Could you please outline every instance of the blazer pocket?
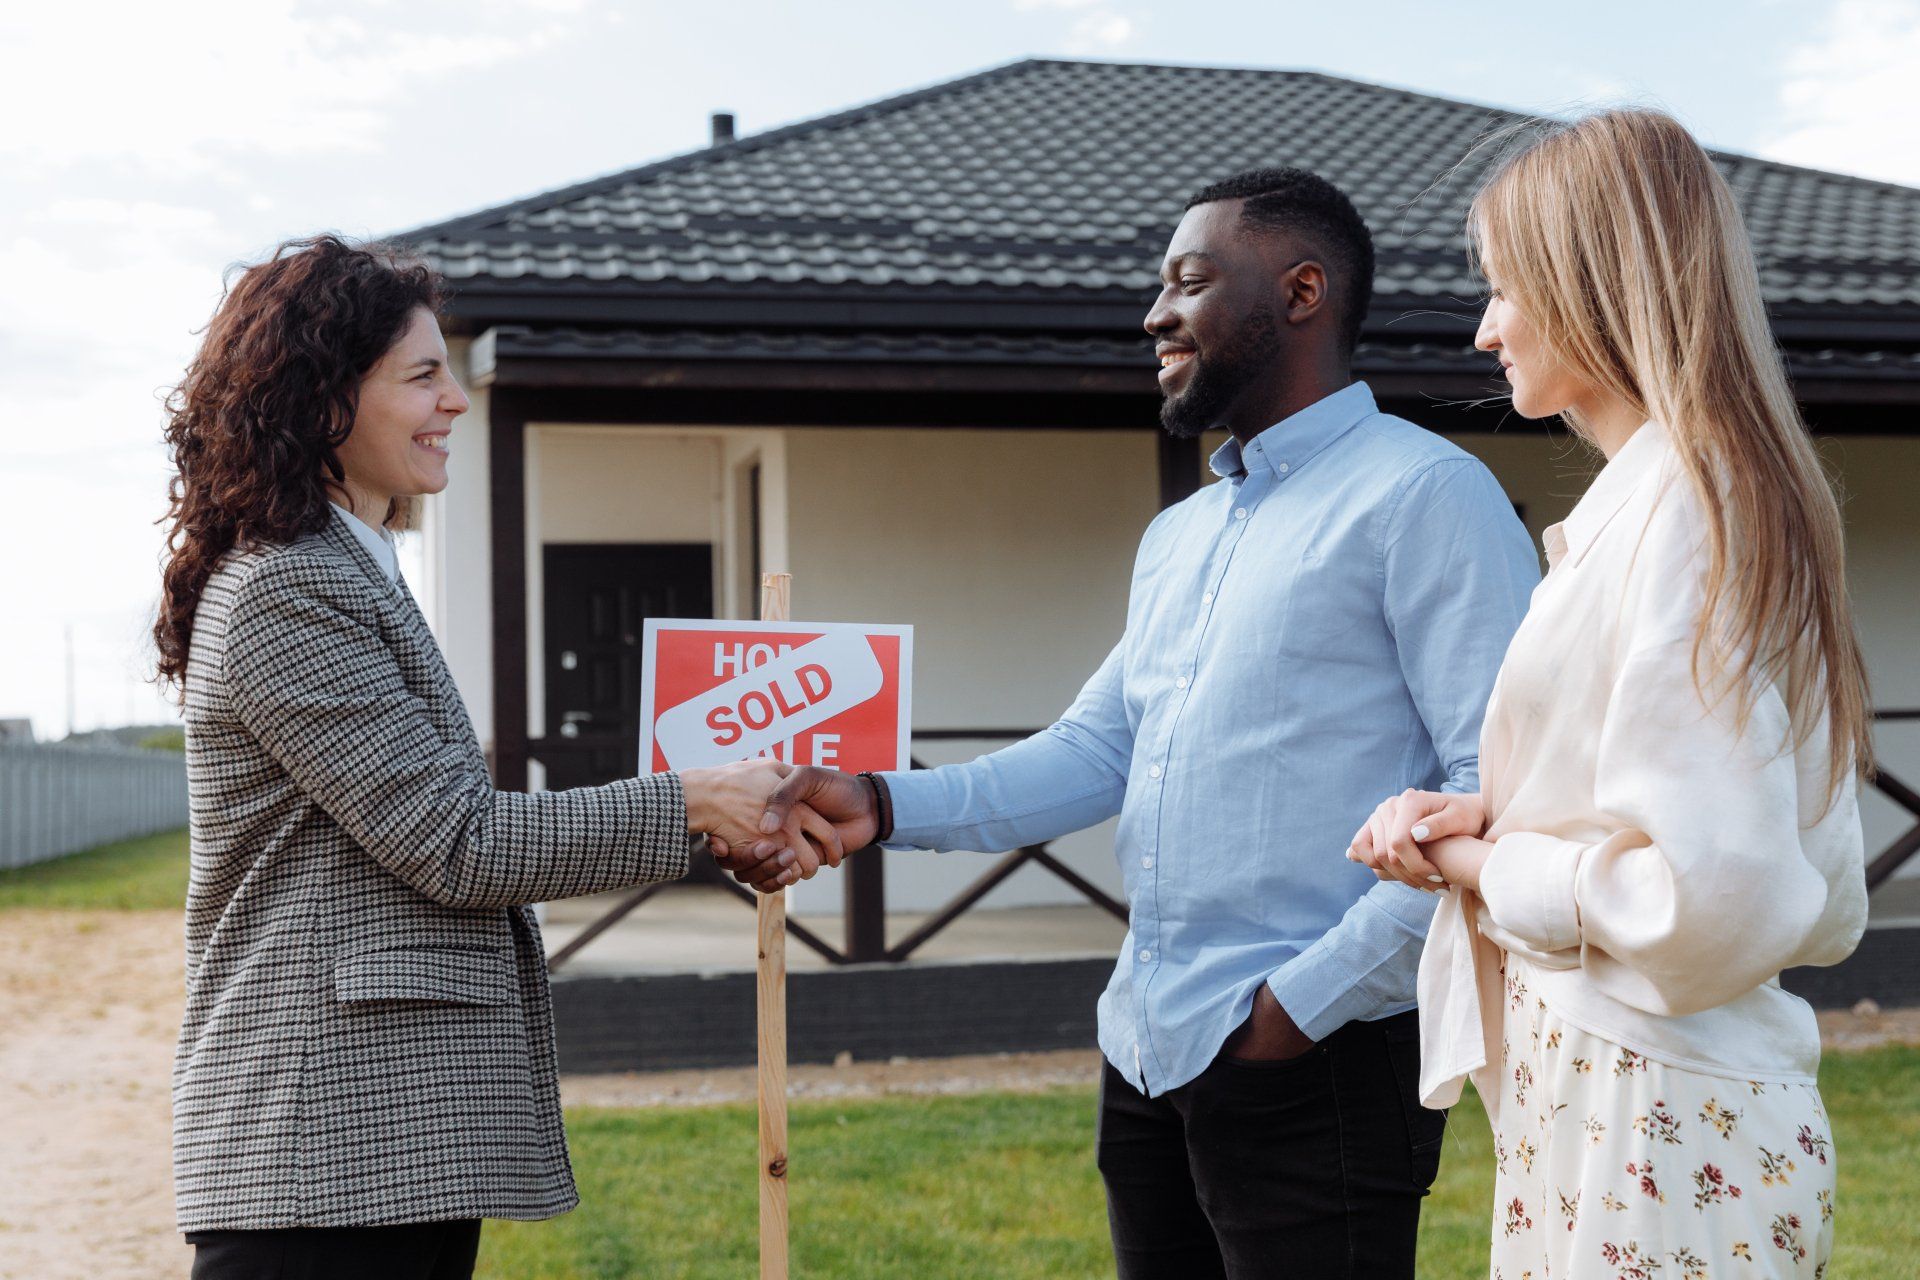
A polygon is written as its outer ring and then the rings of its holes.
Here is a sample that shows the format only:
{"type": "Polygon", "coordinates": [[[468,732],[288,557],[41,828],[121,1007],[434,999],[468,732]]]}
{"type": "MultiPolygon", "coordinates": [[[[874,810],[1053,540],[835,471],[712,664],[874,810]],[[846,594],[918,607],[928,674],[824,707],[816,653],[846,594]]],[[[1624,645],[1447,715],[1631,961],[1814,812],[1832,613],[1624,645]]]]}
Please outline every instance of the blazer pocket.
{"type": "Polygon", "coordinates": [[[470,1005],[498,1005],[512,1002],[516,977],[510,957],[495,951],[416,948],[397,948],[349,955],[336,962],[335,993],[340,1002],[411,1000],[470,1005]]]}

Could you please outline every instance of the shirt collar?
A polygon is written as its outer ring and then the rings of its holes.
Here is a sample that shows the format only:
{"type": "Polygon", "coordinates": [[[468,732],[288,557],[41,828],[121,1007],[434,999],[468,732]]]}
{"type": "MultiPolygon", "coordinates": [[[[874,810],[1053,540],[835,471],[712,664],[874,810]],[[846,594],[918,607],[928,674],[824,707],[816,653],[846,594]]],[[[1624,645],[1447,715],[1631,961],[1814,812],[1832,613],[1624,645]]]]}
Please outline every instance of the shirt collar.
{"type": "Polygon", "coordinates": [[[1231,435],[1209,460],[1210,467],[1221,479],[1238,476],[1254,466],[1264,467],[1278,479],[1293,473],[1323,449],[1367,417],[1378,412],[1374,396],[1366,382],[1357,381],[1311,404],[1263,431],[1244,450],[1238,439],[1231,435]]]}
{"type": "Polygon", "coordinates": [[[390,583],[399,578],[397,558],[391,533],[383,528],[377,529],[335,502],[335,510],[347,528],[365,548],[390,583]]]}
{"type": "Polygon", "coordinates": [[[1565,520],[1547,529],[1543,537],[1550,570],[1569,557],[1577,563],[1631,496],[1645,482],[1659,474],[1673,450],[1667,432],[1660,424],[1649,421],[1638,429],[1603,468],[1565,520]]]}

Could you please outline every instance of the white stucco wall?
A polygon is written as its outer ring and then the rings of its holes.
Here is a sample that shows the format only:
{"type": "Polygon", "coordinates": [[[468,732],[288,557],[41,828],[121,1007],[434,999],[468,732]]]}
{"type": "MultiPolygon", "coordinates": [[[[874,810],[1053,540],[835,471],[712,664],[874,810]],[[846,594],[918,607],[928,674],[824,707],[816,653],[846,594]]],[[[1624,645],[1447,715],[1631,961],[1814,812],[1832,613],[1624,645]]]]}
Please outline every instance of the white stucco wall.
{"type": "MultiPolygon", "coordinates": [[[[1849,575],[1856,617],[1869,668],[1874,704],[1884,708],[1920,708],[1920,457],[1920,439],[1852,437],[1823,441],[1823,452],[1841,477],[1848,541],[1849,575]]],[[[1920,787],[1920,722],[1882,723],[1875,736],[1880,765],[1910,786],[1920,787]]],[[[1872,858],[1915,820],[1876,791],[1868,793],[1862,803],[1868,857],[1872,858]]],[[[1920,859],[1914,859],[1900,873],[1920,877],[1920,859]]]]}
{"type": "MultiPolygon", "coordinates": [[[[1157,510],[1156,440],[1148,431],[806,430],[788,433],[790,522],[795,614],[820,619],[911,623],[915,628],[915,729],[1043,727],[1057,717],[1117,641],[1124,624],[1126,593],[1138,537],[1157,510]]],[[[888,854],[888,902],[892,910],[931,910],[992,865],[984,854],[888,854]]],[[[1117,894],[1120,878],[1112,856],[1112,823],[1056,842],[1052,850],[1078,872],[1117,894]]],[[[983,900],[988,907],[1081,900],[1069,888],[1040,868],[1025,868],[983,900]]],[[[803,912],[839,911],[840,887],[825,874],[794,893],[794,908],[803,912]]],[[[925,744],[916,749],[929,765],[968,757],[1005,741],[925,744]]]]}

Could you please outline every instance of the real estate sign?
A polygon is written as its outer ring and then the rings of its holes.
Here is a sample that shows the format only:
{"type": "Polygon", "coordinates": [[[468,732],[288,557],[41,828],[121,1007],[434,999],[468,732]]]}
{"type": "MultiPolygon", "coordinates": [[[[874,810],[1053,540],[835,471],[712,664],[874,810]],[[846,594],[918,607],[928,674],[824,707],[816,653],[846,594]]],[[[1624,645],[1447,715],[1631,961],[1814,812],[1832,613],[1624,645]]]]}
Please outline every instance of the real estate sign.
{"type": "Polygon", "coordinates": [[[818,765],[852,771],[906,769],[909,762],[912,627],[906,626],[828,623],[648,619],[643,641],[640,759],[650,772],[717,765],[766,755],[797,765],[818,765]]]}

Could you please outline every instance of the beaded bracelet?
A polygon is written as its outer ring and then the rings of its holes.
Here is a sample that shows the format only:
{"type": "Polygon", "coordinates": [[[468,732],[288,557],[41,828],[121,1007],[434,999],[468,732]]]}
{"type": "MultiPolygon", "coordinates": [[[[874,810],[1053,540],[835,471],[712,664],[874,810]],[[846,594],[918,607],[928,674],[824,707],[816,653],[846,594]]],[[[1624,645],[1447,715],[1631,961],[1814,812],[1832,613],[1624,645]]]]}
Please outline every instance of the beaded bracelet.
{"type": "Polygon", "coordinates": [[[877,831],[875,843],[888,839],[893,834],[893,817],[890,791],[885,782],[874,772],[862,772],[856,775],[871,787],[874,795],[877,818],[877,831]]]}

